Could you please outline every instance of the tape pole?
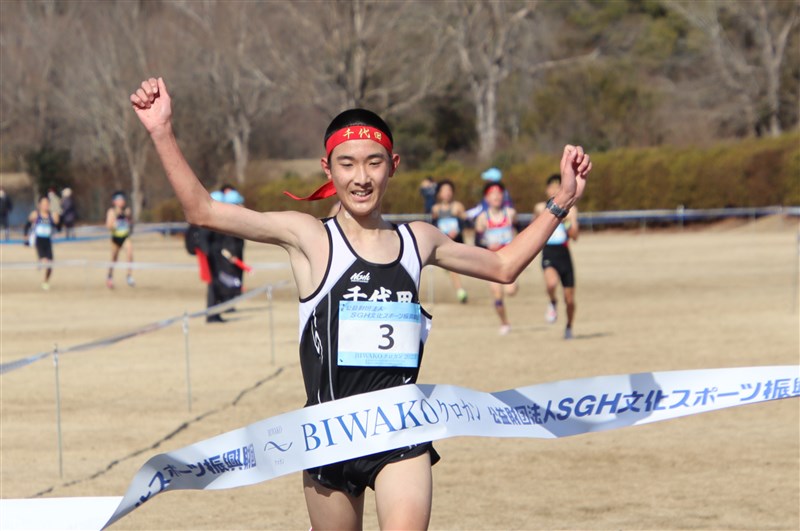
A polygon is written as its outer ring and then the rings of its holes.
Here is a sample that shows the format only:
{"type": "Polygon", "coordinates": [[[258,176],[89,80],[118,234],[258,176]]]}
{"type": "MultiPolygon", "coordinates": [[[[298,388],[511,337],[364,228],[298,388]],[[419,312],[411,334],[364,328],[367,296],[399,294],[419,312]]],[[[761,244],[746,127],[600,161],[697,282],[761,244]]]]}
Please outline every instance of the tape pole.
{"type": "Polygon", "coordinates": [[[63,457],[62,434],[61,409],[60,380],[58,345],[55,343],[53,351],[53,357],[55,380],[56,413],[57,435],[57,446],[59,469],[59,477],[63,479],[63,457]]]}
{"type": "Polygon", "coordinates": [[[184,340],[186,375],[187,389],[187,400],[188,410],[191,414],[192,408],[192,391],[190,369],[190,359],[189,336],[189,318],[188,311],[185,311],[183,317],[182,328],[184,340]]]}

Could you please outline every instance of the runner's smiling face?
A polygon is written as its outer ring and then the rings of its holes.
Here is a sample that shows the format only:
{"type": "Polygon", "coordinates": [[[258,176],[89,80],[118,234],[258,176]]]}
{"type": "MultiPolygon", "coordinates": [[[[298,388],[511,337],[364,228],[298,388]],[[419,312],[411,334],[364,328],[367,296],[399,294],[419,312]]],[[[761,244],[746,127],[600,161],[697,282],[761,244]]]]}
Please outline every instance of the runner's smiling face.
{"type": "Polygon", "coordinates": [[[486,192],[485,197],[487,203],[491,208],[498,209],[502,208],[504,199],[504,193],[502,189],[498,186],[493,186],[486,192]]]}
{"type": "Polygon", "coordinates": [[[440,188],[438,195],[438,199],[444,203],[448,203],[452,202],[454,194],[453,188],[448,184],[443,184],[440,188]]]}
{"type": "Polygon", "coordinates": [[[322,159],[322,165],[327,177],[333,181],[339,199],[347,211],[356,216],[366,215],[380,209],[382,198],[399,162],[399,156],[395,154],[391,156],[383,146],[371,140],[364,139],[348,141],[336,146],[328,159],[322,159]]]}

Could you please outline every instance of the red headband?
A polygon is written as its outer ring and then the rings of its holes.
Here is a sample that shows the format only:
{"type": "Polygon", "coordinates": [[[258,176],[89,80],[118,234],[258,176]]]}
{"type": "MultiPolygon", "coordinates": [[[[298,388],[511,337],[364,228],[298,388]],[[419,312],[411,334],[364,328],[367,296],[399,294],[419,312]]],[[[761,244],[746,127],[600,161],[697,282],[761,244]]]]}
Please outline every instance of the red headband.
{"type": "Polygon", "coordinates": [[[503,192],[503,188],[496,184],[494,184],[490,186],[484,191],[484,197],[494,190],[494,189],[498,189],[501,193],[503,192]]]}
{"type": "Polygon", "coordinates": [[[334,148],[344,142],[351,140],[369,139],[374,141],[385,147],[391,156],[393,147],[392,142],[388,135],[379,129],[370,126],[362,125],[355,125],[340,129],[333,133],[327,140],[325,146],[327,155],[329,158],[334,148]]]}
{"type": "MultiPolygon", "coordinates": [[[[370,126],[360,125],[356,125],[340,129],[333,133],[328,139],[325,144],[326,152],[329,158],[335,147],[347,141],[352,140],[368,139],[376,142],[383,146],[389,153],[391,158],[393,145],[388,135],[379,129],[370,126]]],[[[294,200],[313,201],[323,199],[335,195],[336,191],[332,181],[328,181],[308,196],[304,197],[299,197],[287,191],[282,192],[294,200]]]]}

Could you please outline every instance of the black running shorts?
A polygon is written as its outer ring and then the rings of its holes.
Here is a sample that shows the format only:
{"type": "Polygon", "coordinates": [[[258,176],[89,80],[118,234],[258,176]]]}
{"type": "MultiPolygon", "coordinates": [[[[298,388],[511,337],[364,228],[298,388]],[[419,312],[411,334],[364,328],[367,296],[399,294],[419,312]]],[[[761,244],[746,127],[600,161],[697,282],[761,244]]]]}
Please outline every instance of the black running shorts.
{"type": "Polygon", "coordinates": [[[35,239],[35,243],[37,254],[39,259],[44,259],[53,260],[52,242],[50,238],[44,238],[38,237],[35,239]]]}
{"type": "Polygon", "coordinates": [[[432,465],[439,461],[440,457],[430,442],[416,445],[408,446],[319,467],[312,468],[307,470],[312,479],[323,486],[330,489],[345,492],[355,497],[361,496],[367,487],[374,489],[375,480],[380,471],[388,464],[420,456],[429,451],[432,465]]]}
{"type": "Polygon", "coordinates": [[[574,271],[569,250],[566,245],[546,245],[542,252],[542,266],[543,270],[549,267],[554,268],[557,272],[560,278],[562,286],[566,288],[575,286],[574,271]]]}

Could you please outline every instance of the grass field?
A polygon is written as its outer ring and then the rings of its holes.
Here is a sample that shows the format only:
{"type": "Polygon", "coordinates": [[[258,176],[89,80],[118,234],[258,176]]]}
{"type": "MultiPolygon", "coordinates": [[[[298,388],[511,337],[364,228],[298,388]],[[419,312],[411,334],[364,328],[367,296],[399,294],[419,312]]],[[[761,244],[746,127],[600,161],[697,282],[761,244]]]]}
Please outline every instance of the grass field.
{"type": "MultiPolygon", "coordinates": [[[[444,271],[423,272],[422,301],[435,318],[419,382],[453,384],[490,391],[565,379],[637,372],[800,363],[800,327],[797,308],[798,222],[774,218],[751,223],[725,223],[702,229],[586,233],[572,246],[577,275],[576,340],[562,340],[563,323],[544,324],[545,294],[538,260],[522,274],[520,294],[507,302],[513,333],[500,338],[486,283],[466,279],[470,302],[459,306],[444,271]]],[[[435,467],[432,529],[800,529],[800,400],[787,400],[731,409],[639,427],[556,440],[449,439],[435,444],[444,459],[435,467]]],[[[122,495],[137,469],[153,454],[177,448],[301,406],[305,400],[297,353],[297,300],[293,287],[274,292],[275,361],[273,365],[266,298],[244,302],[225,324],[190,323],[192,410],[188,412],[184,339],[180,324],[107,347],[61,355],[60,365],[63,435],[63,478],[59,477],[53,363],[48,359],[0,376],[0,495],[4,498],[122,495]]],[[[116,290],[105,289],[103,269],[61,268],[54,272],[49,293],[41,291],[39,271],[1,268],[0,360],[4,363],[59,346],[63,348],[121,333],[157,320],[201,309],[206,296],[195,271],[145,270],[136,273],[137,288],[128,288],[118,270],[116,290]]],[[[299,473],[254,486],[226,491],[175,492],[160,496],[116,524],[113,529],[308,529],[299,473]]],[[[140,234],[134,241],[137,261],[193,264],[180,239],[140,234]]],[[[56,245],[56,260],[108,260],[107,240],[56,245]]],[[[287,262],[281,249],[248,243],[245,256],[250,263],[287,262]]],[[[249,288],[290,278],[289,269],[259,270],[245,279],[249,288]]],[[[2,265],[35,259],[33,250],[19,246],[2,246],[2,265]]],[[[377,528],[370,492],[365,527],[377,528]]]]}

